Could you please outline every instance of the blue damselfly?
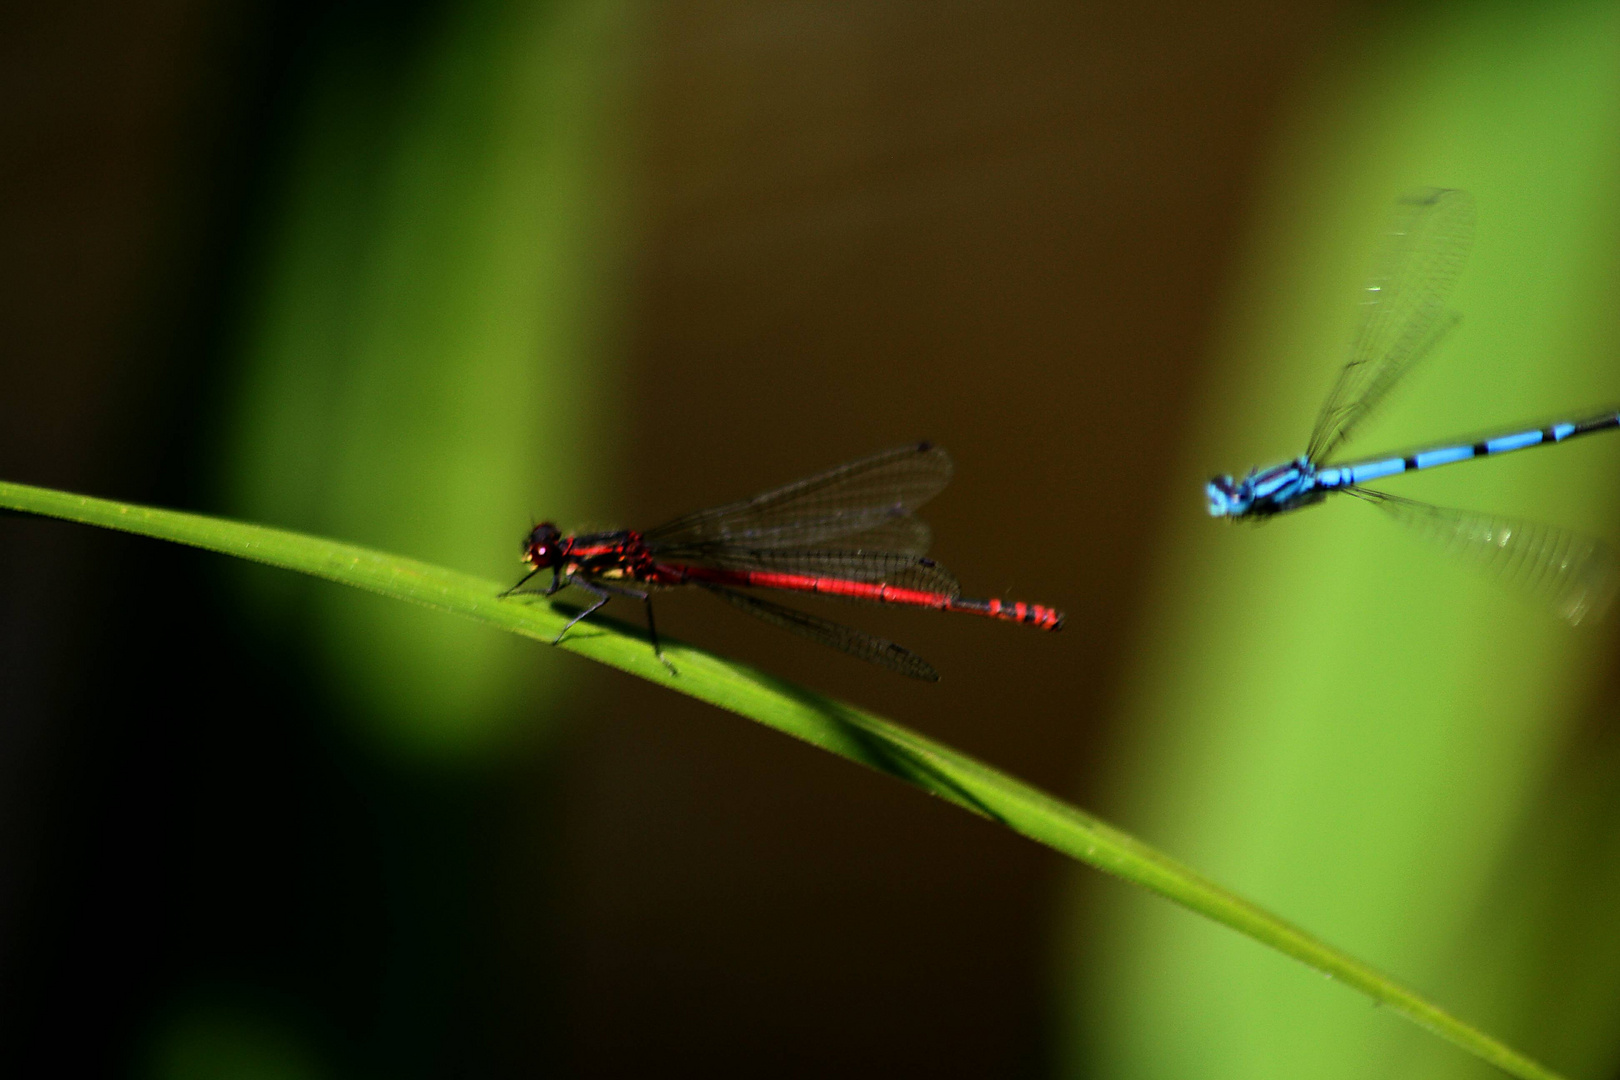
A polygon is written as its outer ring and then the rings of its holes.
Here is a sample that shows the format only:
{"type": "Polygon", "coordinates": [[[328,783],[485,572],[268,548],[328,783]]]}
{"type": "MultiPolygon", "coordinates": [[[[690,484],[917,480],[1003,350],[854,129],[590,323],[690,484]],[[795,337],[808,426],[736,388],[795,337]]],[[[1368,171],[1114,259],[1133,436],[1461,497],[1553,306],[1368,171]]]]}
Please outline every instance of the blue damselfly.
{"type": "Polygon", "coordinates": [[[1339,491],[1372,503],[1538,592],[1571,624],[1599,615],[1616,592],[1616,563],[1607,545],[1549,525],[1428,505],[1364,486],[1396,474],[1565,441],[1584,434],[1620,427],[1620,411],[1610,410],[1582,419],[1560,421],[1486,437],[1450,441],[1411,451],[1333,465],[1327,460],[1387,396],[1404,375],[1430,352],[1459,319],[1445,307],[1472,238],[1473,204],[1466,192],[1436,188],[1403,200],[1366,289],[1349,357],[1321,410],[1304,454],[1291,461],[1253,470],[1240,480],[1224,474],[1206,484],[1209,514],[1234,520],[1262,520],[1318,502],[1339,491]]]}

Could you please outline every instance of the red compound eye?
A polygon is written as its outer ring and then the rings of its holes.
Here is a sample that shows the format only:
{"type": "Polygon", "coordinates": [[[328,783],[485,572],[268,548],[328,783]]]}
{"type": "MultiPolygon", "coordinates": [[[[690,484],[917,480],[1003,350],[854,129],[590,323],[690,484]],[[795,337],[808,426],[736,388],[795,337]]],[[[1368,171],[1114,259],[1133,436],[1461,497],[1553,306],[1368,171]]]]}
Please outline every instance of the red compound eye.
{"type": "Polygon", "coordinates": [[[535,527],[525,542],[524,561],[536,569],[544,569],[552,566],[556,563],[558,542],[560,538],[559,530],[551,523],[545,522],[535,527]]]}

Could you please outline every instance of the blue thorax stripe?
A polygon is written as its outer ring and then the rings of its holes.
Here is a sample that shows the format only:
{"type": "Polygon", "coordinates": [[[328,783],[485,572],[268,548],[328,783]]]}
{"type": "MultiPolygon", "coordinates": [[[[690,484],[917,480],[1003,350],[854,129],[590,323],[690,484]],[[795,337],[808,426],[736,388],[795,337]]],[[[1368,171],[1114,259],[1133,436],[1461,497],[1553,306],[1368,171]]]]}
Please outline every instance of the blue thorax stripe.
{"type": "Polygon", "coordinates": [[[1264,498],[1271,496],[1283,487],[1297,481],[1300,475],[1297,469],[1284,470],[1260,483],[1255,484],[1254,492],[1257,497],[1264,498]]]}

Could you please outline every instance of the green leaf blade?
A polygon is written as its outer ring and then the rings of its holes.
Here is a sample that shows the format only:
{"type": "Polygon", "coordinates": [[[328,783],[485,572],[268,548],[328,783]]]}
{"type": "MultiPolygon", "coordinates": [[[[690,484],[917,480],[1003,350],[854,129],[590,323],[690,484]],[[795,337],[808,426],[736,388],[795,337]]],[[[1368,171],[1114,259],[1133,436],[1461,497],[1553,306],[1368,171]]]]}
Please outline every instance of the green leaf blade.
{"type": "MultiPolygon", "coordinates": [[[[645,634],[611,619],[596,618],[568,633],[559,647],[725,709],[910,784],[1068,856],[1169,899],[1295,959],[1364,994],[1509,1074],[1527,1080],[1558,1080],[1558,1075],[1455,1017],[1363,963],[1207,879],[1129,834],[960,752],[865,711],[793,685],[755,669],[675,641],[663,643],[676,674],[656,659],[645,634]]],[[[571,617],[567,609],[524,594],[502,598],[504,584],[342,542],[202,515],[145,507],[0,481],[0,507],[165,540],[298,572],[468,618],[542,641],[553,641],[571,617]]]]}

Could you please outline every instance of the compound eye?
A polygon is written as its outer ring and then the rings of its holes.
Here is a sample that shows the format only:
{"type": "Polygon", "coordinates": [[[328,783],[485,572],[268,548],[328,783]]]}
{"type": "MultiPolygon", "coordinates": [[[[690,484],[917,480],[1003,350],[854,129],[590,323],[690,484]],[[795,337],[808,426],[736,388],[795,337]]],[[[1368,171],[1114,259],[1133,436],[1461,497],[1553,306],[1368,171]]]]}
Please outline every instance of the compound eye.
{"type": "Polygon", "coordinates": [[[555,564],[557,556],[557,542],[560,535],[555,527],[549,523],[543,523],[533,529],[525,541],[523,560],[537,569],[549,568],[555,564]]]}

